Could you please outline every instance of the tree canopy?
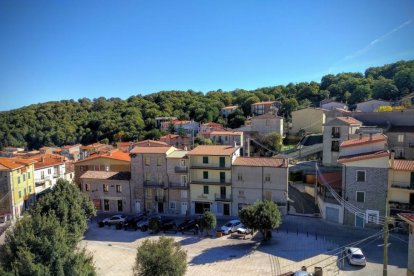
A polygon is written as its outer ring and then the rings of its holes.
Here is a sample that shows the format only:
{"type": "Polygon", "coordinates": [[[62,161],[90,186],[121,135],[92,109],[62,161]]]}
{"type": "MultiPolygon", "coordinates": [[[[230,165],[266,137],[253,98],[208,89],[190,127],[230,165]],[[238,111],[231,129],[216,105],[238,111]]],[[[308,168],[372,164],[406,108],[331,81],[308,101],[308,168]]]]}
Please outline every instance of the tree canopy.
{"type": "Polygon", "coordinates": [[[302,82],[294,84],[281,85],[250,90],[237,89],[232,91],[217,90],[204,93],[192,91],[163,91],[145,96],[139,95],[132,96],[125,100],[118,98],[105,98],[69,100],[36,104],[5,112],[0,112],[0,148],[8,146],[21,146],[30,149],[36,149],[42,146],[59,146],[78,143],[88,144],[100,141],[113,142],[147,138],[158,138],[163,134],[155,128],[155,116],[174,116],[184,120],[192,119],[202,123],[211,121],[226,122],[219,114],[221,108],[227,105],[241,105],[241,111],[231,116],[227,122],[229,127],[237,127],[244,123],[244,117],[250,114],[251,104],[258,101],[279,100],[282,104],[281,115],[289,118],[293,110],[311,105],[318,106],[319,101],[332,96],[337,100],[352,104],[372,98],[376,99],[391,100],[398,99],[414,91],[414,61],[400,61],[395,63],[377,67],[368,68],[364,73],[350,73],[330,74],[323,76],[320,83],[314,82],[302,82]]]}

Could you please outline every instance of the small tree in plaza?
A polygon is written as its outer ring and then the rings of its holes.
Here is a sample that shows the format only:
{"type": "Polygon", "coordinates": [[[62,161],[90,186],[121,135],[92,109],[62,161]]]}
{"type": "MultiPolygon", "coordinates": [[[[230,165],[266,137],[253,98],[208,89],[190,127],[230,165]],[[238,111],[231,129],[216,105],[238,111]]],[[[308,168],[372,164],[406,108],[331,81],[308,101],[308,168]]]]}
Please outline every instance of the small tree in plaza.
{"type": "Polygon", "coordinates": [[[265,240],[271,238],[266,234],[271,230],[276,228],[280,225],[281,221],[281,215],[279,210],[277,206],[274,202],[270,201],[266,201],[262,202],[258,200],[257,202],[244,208],[239,212],[239,216],[242,223],[249,228],[254,230],[258,230],[262,235],[265,240]]]}
{"type": "Polygon", "coordinates": [[[215,214],[209,211],[205,211],[201,218],[201,226],[202,230],[206,230],[208,235],[210,230],[215,228],[217,224],[217,222],[215,214]]]}
{"type": "Polygon", "coordinates": [[[187,267],[187,259],[186,261],[187,253],[181,247],[181,245],[172,238],[161,237],[157,240],[153,240],[147,239],[138,247],[133,273],[134,276],[148,276],[157,275],[161,276],[166,275],[177,276],[181,276],[185,274],[187,267]]]}

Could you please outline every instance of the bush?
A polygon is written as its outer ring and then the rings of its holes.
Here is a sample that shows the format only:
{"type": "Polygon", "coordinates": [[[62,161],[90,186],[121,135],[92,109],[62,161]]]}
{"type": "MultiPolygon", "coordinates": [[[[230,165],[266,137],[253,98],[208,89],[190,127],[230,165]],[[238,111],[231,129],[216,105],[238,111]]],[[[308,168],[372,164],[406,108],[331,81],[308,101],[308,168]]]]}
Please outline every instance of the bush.
{"type": "Polygon", "coordinates": [[[187,268],[186,251],[182,250],[180,244],[176,242],[171,238],[161,237],[157,240],[151,240],[147,239],[138,247],[135,264],[132,275],[141,276],[165,275],[180,276],[185,274],[187,268]]]}
{"type": "Polygon", "coordinates": [[[154,233],[158,233],[160,230],[160,223],[158,218],[151,218],[149,221],[148,225],[148,229],[149,229],[154,233]]]}
{"type": "Polygon", "coordinates": [[[216,217],[215,214],[209,211],[206,211],[201,218],[201,222],[200,220],[202,230],[206,230],[208,235],[210,230],[216,227],[217,223],[216,217]]]}

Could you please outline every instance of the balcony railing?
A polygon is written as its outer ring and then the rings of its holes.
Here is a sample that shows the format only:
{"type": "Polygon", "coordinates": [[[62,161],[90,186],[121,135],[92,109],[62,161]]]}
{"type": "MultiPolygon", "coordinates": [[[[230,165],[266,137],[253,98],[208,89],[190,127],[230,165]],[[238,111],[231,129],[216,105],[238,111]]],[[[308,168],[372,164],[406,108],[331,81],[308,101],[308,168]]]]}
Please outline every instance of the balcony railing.
{"type": "Polygon", "coordinates": [[[403,203],[394,201],[389,201],[390,210],[391,209],[392,209],[404,211],[414,211],[414,204],[407,203],[403,203]]]}
{"type": "Polygon", "coordinates": [[[219,185],[223,186],[230,185],[232,184],[229,182],[212,181],[210,181],[198,180],[194,180],[189,183],[191,184],[208,185],[219,185]]]}
{"type": "Polygon", "coordinates": [[[218,201],[231,201],[231,195],[227,194],[217,194],[216,192],[215,196],[215,200],[218,201]]]}
{"type": "Polygon", "coordinates": [[[143,182],[144,187],[164,187],[164,182],[160,182],[162,183],[156,181],[152,181],[146,180],[145,182],[144,180],[144,184],[143,182]]]}
{"type": "Polygon", "coordinates": [[[175,173],[187,173],[188,171],[188,167],[186,166],[175,166],[175,173]]]}
{"type": "Polygon", "coordinates": [[[392,182],[391,185],[392,188],[394,188],[407,189],[414,190],[414,183],[402,182],[392,182]]]}
{"type": "Polygon", "coordinates": [[[340,138],[340,133],[332,133],[331,138],[340,138]]]}
{"type": "Polygon", "coordinates": [[[220,170],[230,170],[231,168],[231,166],[212,165],[208,164],[196,164],[192,166],[191,165],[191,169],[203,169],[220,170]]]}
{"type": "Polygon", "coordinates": [[[170,182],[169,185],[170,188],[177,189],[188,189],[188,184],[186,183],[180,183],[170,182]]]}

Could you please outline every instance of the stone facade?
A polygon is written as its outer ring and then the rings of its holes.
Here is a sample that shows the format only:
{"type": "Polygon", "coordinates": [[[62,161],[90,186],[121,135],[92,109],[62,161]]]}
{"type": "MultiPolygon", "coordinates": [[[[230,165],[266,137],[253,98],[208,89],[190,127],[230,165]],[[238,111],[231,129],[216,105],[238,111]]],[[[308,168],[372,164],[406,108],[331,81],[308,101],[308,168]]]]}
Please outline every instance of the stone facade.
{"type": "Polygon", "coordinates": [[[167,171],[169,183],[168,194],[168,212],[173,214],[177,214],[186,215],[190,213],[189,192],[188,169],[188,158],[185,157],[186,151],[177,151],[170,155],[172,156],[167,156],[167,171]]]}
{"type": "MultiPolygon", "coordinates": [[[[374,214],[377,212],[379,216],[385,216],[385,207],[388,184],[388,169],[386,166],[382,167],[375,167],[353,166],[350,164],[343,167],[343,177],[342,181],[343,185],[343,198],[349,203],[365,212],[364,217],[364,224],[370,225],[368,215],[370,213],[374,214]],[[365,181],[357,181],[357,171],[365,171],[365,181]],[[364,193],[364,202],[359,202],[357,199],[357,191],[364,193]]],[[[356,218],[355,215],[346,210],[344,212],[344,224],[357,226],[356,218]]],[[[388,157],[384,157],[385,165],[388,161],[388,157]]]]}

